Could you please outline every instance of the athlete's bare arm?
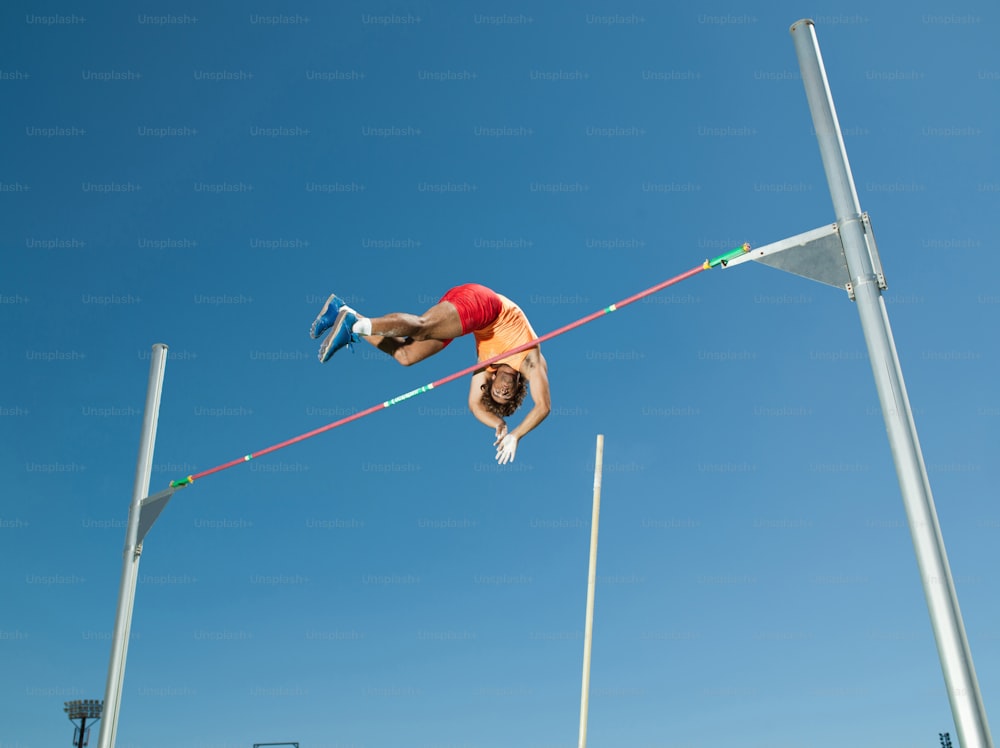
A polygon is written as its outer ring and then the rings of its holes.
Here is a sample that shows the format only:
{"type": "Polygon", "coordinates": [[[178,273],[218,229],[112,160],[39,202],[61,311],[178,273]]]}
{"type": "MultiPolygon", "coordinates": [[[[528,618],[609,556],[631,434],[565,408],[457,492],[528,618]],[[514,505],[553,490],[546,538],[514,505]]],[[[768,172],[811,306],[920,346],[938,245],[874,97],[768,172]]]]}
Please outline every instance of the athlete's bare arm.
{"type": "Polygon", "coordinates": [[[528,382],[530,395],[532,399],[533,406],[518,426],[509,432],[520,439],[539,425],[549,414],[551,410],[551,402],[549,384],[547,372],[547,364],[539,349],[531,349],[521,365],[521,372],[528,382]]]}
{"type": "Polygon", "coordinates": [[[518,426],[508,433],[505,420],[486,409],[482,402],[482,385],[486,384],[488,376],[485,370],[477,373],[471,378],[469,396],[469,407],[475,417],[484,424],[495,429],[498,439],[509,433],[521,438],[538,426],[551,412],[551,401],[546,361],[539,350],[532,349],[521,365],[521,372],[527,381],[533,406],[518,426]]]}
{"type": "Polygon", "coordinates": [[[506,428],[504,420],[499,416],[489,411],[482,403],[482,387],[487,381],[487,372],[483,370],[473,375],[470,382],[469,401],[469,407],[473,414],[479,421],[488,426],[497,430],[498,436],[500,427],[506,428]]]}

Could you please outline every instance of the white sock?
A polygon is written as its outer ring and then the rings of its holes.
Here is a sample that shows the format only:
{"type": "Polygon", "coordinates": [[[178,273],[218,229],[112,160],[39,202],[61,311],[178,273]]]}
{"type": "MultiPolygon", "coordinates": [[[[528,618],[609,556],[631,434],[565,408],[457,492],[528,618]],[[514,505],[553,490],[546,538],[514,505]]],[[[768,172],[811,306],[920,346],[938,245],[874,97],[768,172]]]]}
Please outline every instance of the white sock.
{"type": "Polygon", "coordinates": [[[371,318],[360,318],[352,325],[352,332],[359,335],[366,336],[371,335],[372,329],[371,318]]]}

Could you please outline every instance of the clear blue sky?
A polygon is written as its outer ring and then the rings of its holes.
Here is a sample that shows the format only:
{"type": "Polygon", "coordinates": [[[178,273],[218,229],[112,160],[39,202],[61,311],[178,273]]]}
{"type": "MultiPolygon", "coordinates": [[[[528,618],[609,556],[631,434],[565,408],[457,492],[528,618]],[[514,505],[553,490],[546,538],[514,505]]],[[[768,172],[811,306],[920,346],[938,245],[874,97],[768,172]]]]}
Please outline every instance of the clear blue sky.
{"type": "MultiPolygon", "coordinates": [[[[309,430],[469,366],[475,354],[468,339],[407,370],[365,345],[321,367],[307,329],[320,303],[335,290],[366,314],[423,310],[452,284],[481,281],[520,302],[541,334],[633,294],[744,241],[760,246],[834,221],[788,26],[803,16],[815,19],[863,209],[871,213],[889,285],[886,298],[988,713],[1000,700],[1000,562],[998,349],[1000,38],[996,4],[757,2],[671,8],[662,3],[211,3],[165,3],[9,3],[2,12],[0,196],[3,494],[0,504],[0,748],[41,748],[71,740],[62,702],[103,696],[151,345],[170,345],[151,489],[309,430]]],[[[175,496],[144,544],[118,738],[120,748],[227,748],[281,740],[312,748],[557,748],[577,742],[595,435],[606,437],[588,744],[637,748],[931,746],[953,723],[856,310],[844,292],[751,263],[702,275],[545,344],[555,411],[502,470],[494,462],[491,432],[465,412],[466,383],[458,382],[288,449],[207,478],[175,496]]]]}

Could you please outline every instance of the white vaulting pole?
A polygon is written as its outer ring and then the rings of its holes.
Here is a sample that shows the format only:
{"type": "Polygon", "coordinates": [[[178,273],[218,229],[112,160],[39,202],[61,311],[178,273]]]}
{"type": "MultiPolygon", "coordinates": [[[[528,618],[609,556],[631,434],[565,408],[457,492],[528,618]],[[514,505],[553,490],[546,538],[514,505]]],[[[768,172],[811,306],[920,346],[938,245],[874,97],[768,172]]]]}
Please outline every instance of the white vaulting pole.
{"type": "Polygon", "coordinates": [[[604,437],[598,433],[596,444],[595,471],[593,489],[593,500],[587,598],[582,686],[579,737],[578,748],[586,748],[589,699],[589,691],[594,605],[596,581],[596,571],[600,502],[604,437]]]}

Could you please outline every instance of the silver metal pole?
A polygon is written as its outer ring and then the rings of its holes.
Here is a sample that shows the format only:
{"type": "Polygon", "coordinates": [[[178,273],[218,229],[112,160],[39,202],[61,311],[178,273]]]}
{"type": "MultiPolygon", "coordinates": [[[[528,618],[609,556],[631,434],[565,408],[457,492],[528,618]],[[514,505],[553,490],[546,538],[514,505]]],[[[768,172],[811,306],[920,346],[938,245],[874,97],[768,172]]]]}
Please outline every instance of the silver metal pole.
{"type": "Polygon", "coordinates": [[[992,741],[925,466],[887,314],[865,239],[861,210],[812,21],[807,19],[792,24],[791,30],[836,215],[853,288],[909,524],[956,728],[962,748],[992,748],[992,741]]]}
{"type": "Polygon", "coordinates": [[[597,434],[593,495],[587,602],[581,704],[578,748],[586,748],[587,729],[589,706],[589,691],[594,605],[596,582],[596,569],[603,456],[604,436],[597,434]]]}
{"type": "Polygon", "coordinates": [[[141,550],[141,543],[137,541],[142,500],[148,494],[167,350],[165,344],[155,344],[152,349],[150,371],[133,492],[126,532],[122,574],[108,670],[104,702],[104,715],[99,736],[98,748],[113,748],[116,739],[124,675],[141,550]]]}

